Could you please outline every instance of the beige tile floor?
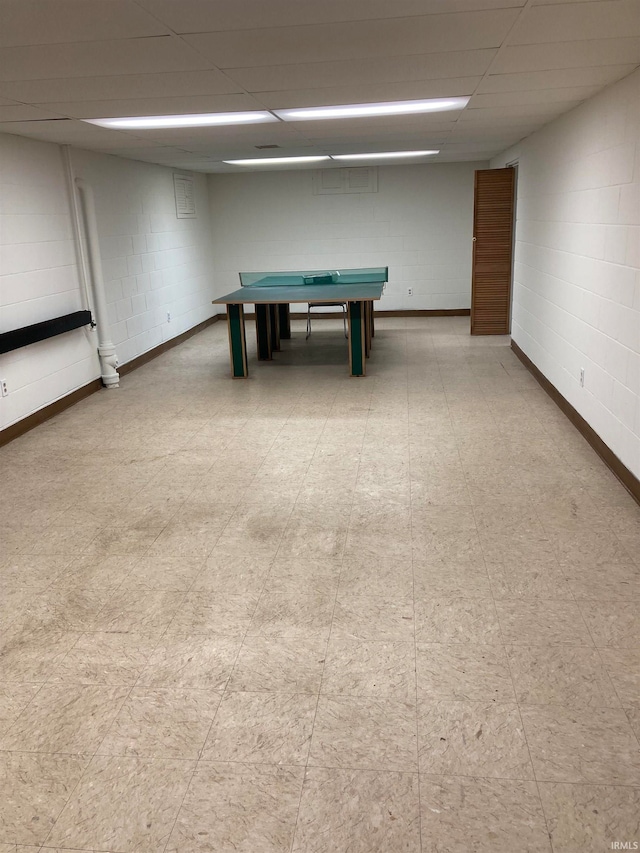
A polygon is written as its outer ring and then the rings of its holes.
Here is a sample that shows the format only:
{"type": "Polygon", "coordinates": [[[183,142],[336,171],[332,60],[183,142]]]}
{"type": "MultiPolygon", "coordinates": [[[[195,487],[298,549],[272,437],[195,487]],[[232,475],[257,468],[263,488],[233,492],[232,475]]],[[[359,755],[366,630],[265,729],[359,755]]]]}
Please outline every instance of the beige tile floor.
{"type": "Polygon", "coordinates": [[[0,566],[0,853],[43,848],[140,853],[596,853],[640,838],[640,510],[513,355],[505,338],[471,339],[465,318],[380,320],[366,379],[349,378],[339,323],[317,323],[307,344],[301,322],[272,364],[257,364],[251,345],[251,380],[231,382],[225,326],[220,323],[123,379],[120,390],[101,392],[0,450],[2,530],[0,566]]]}

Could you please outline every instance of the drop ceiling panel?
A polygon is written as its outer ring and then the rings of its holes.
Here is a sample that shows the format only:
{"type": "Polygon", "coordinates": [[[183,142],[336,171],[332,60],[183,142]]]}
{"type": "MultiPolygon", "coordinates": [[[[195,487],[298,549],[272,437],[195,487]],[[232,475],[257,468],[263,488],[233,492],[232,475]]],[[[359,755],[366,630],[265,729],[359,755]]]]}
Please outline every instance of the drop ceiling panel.
{"type": "Polygon", "coordinates": [[[299,90],[280,92],[256,93],[256,97],[266,108],[275,109],[343,104],[365,103],[403,100],[437,98],[472,95],[482,78],[476,77],[446,80],[413,82],[409,83],[381,84],[373,86],[348,86],[338,88],[299,90]]]}
{"type": "Polygon", "coordinates": [[[283,123],[269,123],[250,126],[228,126],[154,129],[146,131],[136,131],[137,135],[151,141],[166,144],[185,146],[187,142],[221,140],[248,141],[253,145],[268,144],[279,144],[281,139],[304,139],[293,129],[293,125],[287,125],[283,123]]]}
{"type": "Polygon", "coordinates": [[[261,104],[249,95],[241,94],[222,95],[170,98],[136,99],[127,100],[60,103],[50,103],[45,106],[61,115],[77,118],[105,118],[131,116],[164,115],[252,110],[262,110],[261,104]]]}
{"type": "Polygon", "coordinates": [[[18,100],[33,103],[47,103],[65,101],[96,101],[122,99],[187,96],[223,94],[244,91],[218,70],[207,70],[150,74],[136,74],[117,76],[73,77],[5,82],[0,83],[0,92],[18,100]]]}
{"type": "MultiPolygon", "coordinates": [[[[57,121],[38,121],[4,122],[0,127],[0,132],[6,132],[56,142],[62,144],[69,143],[81,147],[90,143],[94,143],[108,148],[117,145],[121,146],[130,143],[136,146],[136,140],[123,132],[92,126],[79,121],[67,120],[57,121]]],[[[142,144],[148,145],[150,143],[146,142],[142,144]]]]}
{"type": "Polygon", "coordinates": [[[220,68],[233,68],[280,64],[286,58],[286,63],[319,62],[333,60],[492,48],[499,46],[518,16],[517,8],[486,11],[320,25],[186,35],[185,40],[220,68]]]}
{"type": "Polygon", "coordinates": [[[640,36],[640,17],[638,0],[600,0],[600,2],[538,6],[528,11],[525,18],[510,37],[509,41],[511,45],[628,37],[640,36]]]}
{"type": "Polygon", "coordinates": [[[631,73],[636,66],[630,64],[626,65],[603,66],[588,68],[574,68],[506,74],[491,74],[485,77],[477,89],[477,93],[527,92],[533,90],[542,90],[549,91],[559,88],[565,88],[581,86],[593,86],[602,87],[631,73]]]}
{"type": "Polygon", "coordinates": [[[469,106],[471,109],[495,107],[504,107],[542,104],[578,102],[592,96],[601,87],[575,87],[573,88],[561,88],[550,90],[541,89],[522,92],[511,92],[474,95],[469,106]]]}
{"type": "Polygon", "coordinates": [[[488,144],[502,145],[501,151],[510,146],[513,142],[523,138],[530,133],[535,124],[502,127],[491,123],[485,126],[459,126],[454,129],[447,140],[447,144],[474,142],[484,141],[488,144]]]}
{"type": "MultiPolygon", "coordinates": [[[[601,2],[601,0],[532,0],[531,6],[544,5],[567,4],[567,3],[571,4],[597,2],[601,2]]],[[[614,2],[614,0],[606,0],[606,2],[614,2]]]]}
{"type": "Polygon", "coordinates": [[[192,70],[209,68],[211,64],[182,41],[174,37],[155,37],[93,42],[82,42],[57,45],[14,47],[0,49],[0,80],[36,80],[48,77],[78,77],[109,74],[127,74],[192,70]]]}
{"type": "Polygon", "coordinates": [[[139,0],[139,4],[150,11],[178,33],[210,32],[275,27],[284,21],[290,26],[352,21],[482,10],[525,6],[525,0],[392,0],[325,0],[321,3],[302,2],[294,0],[245,0],[241,3],[215,3],[210,0],[139,0]]]}
{"type": "Polygon", "coordinates": [[[362,136],[394,131],[398,133],[426,132],[451,128],[460,115],[460,111],[456,112],[425,115],[370,118],[318,121],[309,121],[292,123],[299,133],[308,138],[320,138],[328,136],[362,136]]]}
{"type": "Polygon", "coordinates": [[[434,79],[476,76],[485,74],[497,52],[496,49],[477,50],[387,57],[330,62],[298,63],[287,65],[262,66],[247,68],[236,68],[228,72],[228,76],[249,92],[284,91],[300,88],[308,89],[352,85],[368,85],[408,81],[421,81],[434,79]]]}
{"type": "Polygon", "coordinates": [[[0,5],[0,46],[36,45],[82,41],[96,41],[108,39],[145,37],[168,34],[169,29],[135,3],[127,0],[40,0],[4,0],[0,5]]]}
{"type": "Polygon", "coordinates": [[[612,65],[631,64],[638,65],[640,61],[640,38],[620,38],[532,45],[508,46],[499,54],[491,68],[492,74],[499,73],[522,72],[612,65]]]}
{"type": "Polygon", "coordinates": [[[0,106],[0,122],[14,122],[34,121],[44,119],[53,119],[59,115],[54,111],[49,109],[45,110],[35,106],[19,104],[20,105],[0,106]]]}
{"type": "Polygon", "coordinates": [[[440,147],[450,135],[451,128],[439,131],[414,133],[381,132],[374,136],[370,135],[360,136],[348,135],[342,136],[338,133],[333,137],[329,137],[318,140],[314,143],[324,153],[354,153],[370,151],[435,148],[440,147]]]}
{"type": "Polygon", "coordinates": [[[531,120],[531,117],[542,119],[554,116],[571,109],[577,105],[580,101],[568,101],[559,103],[525,104],[500,107],[493,107],[477,109],[468,109],[460,116],[459,123],[465,123],[491,121],[531,120]]]}
{"type": "Polygon", "coordinates": [[[563,0],[343,0],[163,0],[0,0],[0,130],[197,171],[235,171],[220,160],[266,156],[437,148],[442,152],[431,162],[486,158],[501,151],[640,65],[640,0],[563,0]],[[472,95],[471,106],[462,112],[346,120],[124,132],[90,126],[75,118],[227,111],[456,96],[472,95]],[[259,145],[276,145],[280,148],[260,152],[259,145]]]}

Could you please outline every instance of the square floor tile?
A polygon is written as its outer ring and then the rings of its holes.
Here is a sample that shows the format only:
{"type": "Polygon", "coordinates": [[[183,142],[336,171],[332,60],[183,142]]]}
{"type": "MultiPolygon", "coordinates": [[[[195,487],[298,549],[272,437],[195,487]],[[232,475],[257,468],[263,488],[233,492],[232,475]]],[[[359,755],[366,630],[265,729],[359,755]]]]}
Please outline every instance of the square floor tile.
{"type": "Polygon", "coordinates": [[[164,760],[117,756],[96,756],[92,760],[79,785],[74,791],[46,841],[52,847],[112,851],[156,853],[165,842],[172,828],[195,766],[194,761],[164,760]]]}
{"type": "Polygon", "coordinates": [[[416,647],[417,687],[419,698],[477,701],[515,701],[515,695],[506,654],[503,648],[497,645],[445,644],[420,644],[416,647]]]}
{"type": "Polygon", "coordinates": [[[533,780],[534,775],[518,708],[515,703],[499,703],[453,702],[420,700],[418,707],[418,729],[420,770],[424,773],[458,776],[476,776],[509,779],[533,780]]]}
{"type": "Polygon", "coordinates": [[[130,574],[135,564],[139,560],[139,556],[122,556],[98,557],[91,555],[82,555],[72,560],[54,582],[52,587],[56,589],[66,587],[89,590],[96,589],[114,589],[121,585],[130,574]]]}
{"type": "Polygon", "coordinates": [[[582,600],[578,603],[585,622],[594,640],[596,646],[600,648],[640,648],[640,609],[637,601],[623,601],[618,599],[595,602],[582,600]]]}
{"type": "Polygon", "coordinates": [[[325,853],[330,849],[352,853],[388,853],[395,850],[404,853],[420,853],[418,774],[310,767],[306,773],[292,853],[325,853]]]}
{"type": "Polygon", "coordinates": [[[414,704],[386,698],[379,698],[323,695],[319,699],[308,764],[327,767],[343,767],[359,769],[417,771],[416,708],[414,704]]]}
{"type": "Polygon", "coordinates": [[[450,564],[435,560],[422,560],[415,558],[413,566],[415,597],[417,602],[427,601],[431,598],[491,598],[492,594],[488,576],[485,567],[468,564],[450,564]]]}
{"type": "MultiPolygon", "coordinates": [[[[554,853],[585,853],[589,851],[612,850],[614,844],[632,844],[639,841],[638,816],[640,812],[640,789],[622,786],[580,785],[540,783],[539,789],[553,846],[554,853]]],[[[634,849],[627,846],[616,849],[634,849]]]]}
{"type": "Polygon", "coordinates": [[[541,781],[579,783],[635,785],[640,786],[640,747],[623,710],[605,708],[572,709],[559,706],[538,707],[522,706],[521,713],[537,779],[541,781]]]}
{"type": "Polygon", "coordinates": [[[348,596],[339,594],[335,609],[331,633],[331,640],[345,639],[350,640],[397,642],[412,642],[414,638],[414,610],[411,601],[401,600],[386,600],[378,597],[348,596]]]}
{"type": "Polygon", "coordinates": [[[496,605],[504,642],[508,644],[518,644],[535,645],[543,642],[547,645],[593,646],[593,642],[577,605],[568,601],[530,600],[498,600],[496,605]]]}
{"type": "Polygon", "coordinates": [[[99,754],[116,755],[134,755],[157,758],[198,758],[221,699],[223,693],[175,688],[148,690],[137,688],[127,697],[98,750],[99,754]]]}
{"type": "Polygon", "coordinates": [[[157,589],[180,591],[187,591],[192,585],[196,577],[204,567],[204,560],[187,556],[159,555],[155,556],[142,556],[135,564],[132,570],[123,582],[126,588],[157,589]]]}
{"type": "Polygon", "coordinates": [[[565,705],[580,708],[588,706],[599,707],[620,707],[620,700],[602,662],[598,650],[589,647],[551,646],[511,646],[506,648],[518,702],[533,705],[565,705]]]}
{"type": "Polygon", "coordinates": [[[318,639],[324,639],[328,637],[334,605],[334,595],[325,593],[308,594],[292,593],[263,593],[253,615],[248,631],[248,635],[274,638],[279,637],[318,639]]]}
{"type": "Polygon", "coordinates": [[[235,692],[226,694],[220,705],[203,750],[202,759],[213,761],[231,761],[262,764],[301,765],[306,764],[317,705],[317,696],[305,694],[245,693],[235,692]]]}
{"type": "Polygon", "coordinates": [[[158,643],[139,679],[138,686],[155,687],[175,687],[210,690],[224,689],[233,668],[242,642],[234,638],[197,636],[185,638],[168,636],[158,643]]]}
{"type": "Polygon", "coordinates": [[[37,693],[40,687],[38,684],[4,684],[0,683],[0,736],[6,732],[37,693]]]}
{"type": "Polygon", "coordinates": [[[186,849],[200,853],[221,853],[226,850],[242,853],[289,853],[296,822],[304,771],[303,767],[278,767],[263,765],[228,764],[200,762],[185,797],[166,848],[167,853],[180,853],[186,849]]]}
{"type": "Polygon", "coordinates": [[[58,579],[72,560],[71,556],[42,556],[30,555],[24,556],[14,555],[1,564],[0,575],[0,587],[4,589],[12,588],[16,586],[28,586],[35,592],[43,591],[58,579]]]}
{"type": "Polygon", "coordinates": [[[50,681],[78,684],[133,685],[139,676],[154,650],[157,641],[144,636],[125,633],[86,633],[81,635],[71,650],[52,669],[50,681]]]}
{"type": "Polygon", "coordinates": [[[219,635],[233,637],[242,637],[246,633],[258,601],[258,594],[232,595],[223,594],[211,596],[208,592],[189,592],[180,605],[167,629],[167,635],[194,635],[201,634],[211,636],[219,635]]]}
{"type": "Polygon", "coordinates": [[[142,590],[120,589],[114,593],[95,621],[94,630],[102,632],[141,634],[150,637],[160,637],[167,628],[184,597],[184,593],[170,590],[142,590]]]}
{"type": "Polygon", "coordinates": [[[326,640],[305,639],[245,637],[227,688],[233,691],[260,691],[290,693],[315,693],[319,691],[325,665],[326,640]]]}
{"type": "Polygon", "coordinates": [[[468,853],[471,849],[476,853],[511,853],[515,851],[530,853],[552,853],[544,816],[535,782],[514,780],[421,776],[420,789],[422,835],[434,851],[445,853],[468,853]]]}
{"type": "Polygon", "coordinates": [[[605,668],[616,692],[623,706],[629,708],[640,708],[640,648],[634,649],[620,649],[602,648],[599,652],[605,668]]]}
{"type": "Polygon", "coordinates": [[[507,550],[505,556],[505,562],[496,563],[488,562],[487,569],[490,578],[493,594],[496,599],[531,599],[562,600],[573,601],[574,597],[570,587],[559,568],[553,565],[533,563],[516,565],[508,559],[509,551],[507,550]]]}
{"type": "Polygon", "coordinates": [[[66,755],[40,755],[36,754],[0,752],[0,840],[5,843],[32,845],[40,846],[45,840],[68,799],[76,786],[89,762],[89,757],[66,755]]]}
{"type": "Polygon", "coordinates": [[[413,643],[405,642],[370,642],[354,640],[332,639],[328,644],[321,691],[326,694],[395,698],[404,701],[416,701],[415,648],[413,643]]]}
{"type": "Polygon", "coordinates": [[[416,601],[416,638],[419,643],[450,643],[491,644],[502,643],[494,601],[490,599],[474,598],[443,597],[416,601]]]}
{"type": "Polygon", "coordinates": [[[128,692],[128,688],[87,685],[51,685],[43,686],[17,721],[0,741],[0,749],[50,753],[93,753],[98,747],[118,712],[128,692]]]}

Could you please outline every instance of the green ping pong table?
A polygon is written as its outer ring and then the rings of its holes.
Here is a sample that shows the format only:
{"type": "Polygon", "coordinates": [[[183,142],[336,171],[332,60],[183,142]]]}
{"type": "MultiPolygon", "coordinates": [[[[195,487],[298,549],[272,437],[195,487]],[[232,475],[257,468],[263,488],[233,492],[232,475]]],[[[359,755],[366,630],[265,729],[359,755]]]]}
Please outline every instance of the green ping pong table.
{"type": "Polygon", "coordinates": [[[280,351],[280,341],[291,337],[290,324],[290,304],[303,303],[347,304],[349,363],[351,376],[364,376],[374,334],[373,302],[380,299],[388,276],[388,267],[358,269],[240,273],[241,288],[215,300],[212,304],[226,304],[227,314],[232,378],[248,377],[244,309],[244,304],[255,304],[258,360],[272,360],[274,352],[280,351]]]}

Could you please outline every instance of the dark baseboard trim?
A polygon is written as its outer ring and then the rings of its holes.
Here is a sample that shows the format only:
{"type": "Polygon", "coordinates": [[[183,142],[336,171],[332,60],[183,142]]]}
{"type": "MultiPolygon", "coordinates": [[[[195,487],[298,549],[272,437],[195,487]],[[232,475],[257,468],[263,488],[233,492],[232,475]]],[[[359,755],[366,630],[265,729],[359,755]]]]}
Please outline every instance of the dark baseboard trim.
{"type": "Polygon", "coordinates": [[[621,461],[588,423],[566,399],[512,339],[511,346],[514,353],[535,378],[543,389],[563,412],[604,462],[630,493],[633,498],[640,504],[640,481],[621,461]]]}
{"type": "Polygon", "coordinates": [[[171,349],[187,340],[220,320],[225,319],[225,315],[215,315],[208,319],[175,337],[168,340],[126,363],[119,365],[117,369],[120,376],[125,375],[140,367],[171,349]]]}
{"type": "Polygon", "coordinates": [[[103,388],[101,379],[96,379],[48,405],[6,428],[0,432],[0,446],[5,445],[58,414],[103,388]]]}
{"type": "Polygon", "coordinates": [[[470,309],[419,309],[415,310],[394,310],[384,311],[386,310],[375,311],[376,317],[412,317],[416,316],[425,317],[465,316],[470,316],[470,309]]]}
{"type": "MultiPolygon", "coordinates": [[[[98,378],[21,420],[5,429],[0,431],[0,447],[19,437],[32,429],[103,388],[102,381],[98,378]]],[[[125,364],[118,366],[118,372],[120,376],[124,375],[148,362],[220,320],[225,319],[225,315],[214,315],[214,316],[183,333],[163,343],[125,364]]]]}
{"type": "MultiPolygon", "coordinates": [[[[397,317],[430,316],[442,317],[443,316],[470,316],[470,309],[428,309],[406,310],[379,310],[375,309],[375,317],[397,317]]],[[[314,320],[319,319],[334,319],[342,317],[340,312],[315,312],[311,315],[314,320]]],[[[291,312],[289,316],[293,319],[307,319],[307,312],[291,312]]],[[[250,319],[255,317],[255,313],[245,313],[245,318],[250,319]]]]}

